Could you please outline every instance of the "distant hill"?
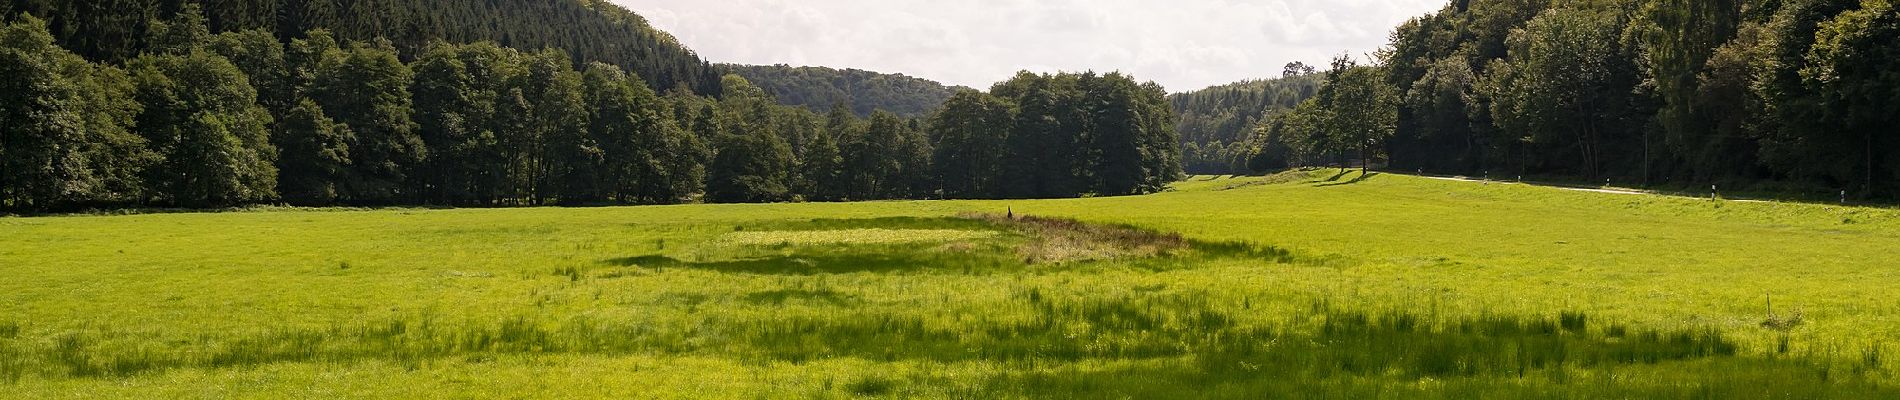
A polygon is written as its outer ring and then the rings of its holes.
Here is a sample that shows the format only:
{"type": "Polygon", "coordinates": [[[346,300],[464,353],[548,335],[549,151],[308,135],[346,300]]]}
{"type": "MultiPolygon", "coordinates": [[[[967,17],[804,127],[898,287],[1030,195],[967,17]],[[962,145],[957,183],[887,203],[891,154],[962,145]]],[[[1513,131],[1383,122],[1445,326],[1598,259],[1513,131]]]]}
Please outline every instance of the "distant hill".
{"type": "Polygon", "coordinates": [[[1256,142],[1253,133],[1256,126],[1276,113],[1291,109],[1316,94],[1321,85],[1322,75],[1310,73],[1288,75],[1278,79],[1244,81],[1173,95],[1169,99],[1179,119],[1177,125],[1183,150],[1183,166],[1189,174],[1230,174],[1251,172],[1247,162],[1254,156],[1256,142]]]}
{"type": "Polygon", "coordinates": [[[725,64],[720,66],[742,76],[775,97],[781,103],[805,107],[820,112],[828,111],[834,104],[843,103],[861,117],[880,109],[905,117],[923,117],[935,110],[960,87],[947,86],[934,81],[900,74],[890,74],[853,69],[838,69],[823,67],[794,67],[782,64],[769,66],[725,64]]]}
{"type": "Polygon", "coordinates": [[[1272,111],[1292,108],[1316,93],[1321,84],[1321,76],[1316,74],[1304,74],[1275,79],[1251,80],[1210,87],[1195,91],[1170,95],[1170,101],[1180,120],[1177,126],[1183,143],[1235,142],[1245,140],[1254,125],[1272,111]]]}
{"type": "MultiPolygon", "coordinates": [[[[635,72],[657,90],[684,86],[699,94],[718,94],[721,73],[671,36],[650,26],[643,17],[605,0],[227,0],[201,2],[213,32],[252,29],[267,29],[282,38],[299,37],[308,29],[330,29],[339,39],[364,40],[384,36],[410,57],[432,39],[460,43],[492,40],[504,46],[524,49],[559,48],[568,51],[577,62],[599,61],[618,65],[635,72]]],[[[152,19],[171,18],[188,0],[0,0],[0,18],[11,20],[24,11],[47,20],[61,46],[95,60],[118,61],[138,55],[144,47],[152,19]]]]}

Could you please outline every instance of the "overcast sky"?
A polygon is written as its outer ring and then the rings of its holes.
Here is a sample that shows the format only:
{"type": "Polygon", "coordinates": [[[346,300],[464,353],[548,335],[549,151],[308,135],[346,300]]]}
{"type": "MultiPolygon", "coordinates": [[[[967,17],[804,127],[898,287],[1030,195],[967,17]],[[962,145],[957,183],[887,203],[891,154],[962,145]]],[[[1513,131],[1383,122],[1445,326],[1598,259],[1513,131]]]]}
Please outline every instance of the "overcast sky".
{"type": "Polygon", "coordinates": [[[1040,72],[1092,70],[1127,72],[1142,80],[1157,81],[1174,93],[1246,79],[1275,77],[1290,60],[1320,65],[1344,50],[1360,56],[1384,45],[1389,29],[1409,18],[1442,8],[1442,0],[611,0],[641,14],[711,61],[724,63],[812,65],[899,73],[982,90],[1022,69],[1040,72]]]}

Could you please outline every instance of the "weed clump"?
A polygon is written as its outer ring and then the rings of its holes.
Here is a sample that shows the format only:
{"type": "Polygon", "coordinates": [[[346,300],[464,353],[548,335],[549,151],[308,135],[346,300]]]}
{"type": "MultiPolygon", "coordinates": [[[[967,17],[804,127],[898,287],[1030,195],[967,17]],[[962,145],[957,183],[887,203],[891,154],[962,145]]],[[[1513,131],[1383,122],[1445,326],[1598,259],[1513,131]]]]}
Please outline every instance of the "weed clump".
{"type": "Polygon", "coordinates": [[[892,379],[883,377],[871,376],[853,381],[845,385],[845,389],[855,395],[870,397],[887,395],[893,392],[898,385],[896,381],[892,379]]]}
{"type": "Polygon", "coordinates": [[[1586,314],[1579,312],[1567,312],[1560,313],[1559,319],[1559,325],[1566,331],[1575,334],[1586,333],[1588,318],[1586,314]]]}
{"type": "Polygon", "coordinates": [[[1802,310],[1798,309],[1792,314],[1785,317],[1777,314],[1774,309],[1772,296],[1765,297],[1767,318],[1761,323],[1762,327],[1772,330],[1783,332],[1787,332],[1802,324],[1804,316],[1802,310]]]}
{"type": "Polygon", "coordinates": [[[1771,314],[1759,324],[1764,328],[1777,331],[1786,332],[1792,330],[1804,323],[1804,316],[1802,311],[1798,310],[1786,316],[1771,314]]]}
{"type": "Polygon", "coordinates": [[[566,266],[555,269],[553,273],[556,276],[560,276],[569,278],[570,282],[577,282],[583,280],[587,275],[587,271],[580,267],[572,266],[566,266]]]}

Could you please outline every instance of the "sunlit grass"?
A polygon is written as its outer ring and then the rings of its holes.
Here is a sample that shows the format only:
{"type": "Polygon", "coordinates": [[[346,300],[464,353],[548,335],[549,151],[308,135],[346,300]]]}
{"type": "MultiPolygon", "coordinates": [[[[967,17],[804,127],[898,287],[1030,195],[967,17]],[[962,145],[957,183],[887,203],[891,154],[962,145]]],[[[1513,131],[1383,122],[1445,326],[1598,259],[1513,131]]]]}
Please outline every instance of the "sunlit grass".
{"type": "Polygon", "coordinates": [[[0,356],[0,398],[309,397],[937,397],[944,398],[1113,397],[1495,398],[1502,397],[1889,398],[1895,396],[1894,339],[1900,339],[1900,279],[1890,249],[1900,249],[1900,216],[1892,210],[1585,193],[1517,185],[1468,183],[1328,170],[1252,178],[1192,178],[1170,193],[1142,197],[1023,201],[681,206],[573,209],[301,211],[0,219],[0,356]]]}
{"type": "Polygon", "coordinates": [[[839,244],[847,245],[949,242],[983,239],[998,235],[993,231],[978,231],[943,229],[875,229],[868,229],[794,231],[769,231],[735,232],[721,236],[719,240],[735,245],[794,245],[839,244]]]}

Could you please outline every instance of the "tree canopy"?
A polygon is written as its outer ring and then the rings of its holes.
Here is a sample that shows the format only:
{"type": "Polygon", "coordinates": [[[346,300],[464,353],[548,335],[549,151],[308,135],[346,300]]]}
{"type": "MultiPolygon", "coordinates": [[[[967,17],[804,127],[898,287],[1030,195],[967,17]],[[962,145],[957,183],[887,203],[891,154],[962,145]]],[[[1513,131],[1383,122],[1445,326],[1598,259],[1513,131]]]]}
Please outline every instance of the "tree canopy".
{"type": "Polygon", "coordinates": [[[563,49],[518,50],[493,42],[459,43],[432,41],[413,55],[386,39],[340,40],[328,29],[309,30],[284,43],[262,30],[215,32],[197,6],[185,6],[175,19],[148,22],[150,37],[134,41],[140,56],[120,61],[88,59],[62,49],[47,23],[29,16],[0,28],[0,69],[15,96],[0,103],[1,209],[34,211],[121,206],[221,207],[272,202],[314,206],[424,204],[462,206],[641,204],[943,198],[1055,197],[1156,192],[1180,175],[1174,119],[1160,87],[1114,73],[1022,74],[989,93],[967,91],[922,119],[879,110],[862,119],[840,102],[825,116],[804,107],[781,105],[771,93],[736,74],[723,77],[718,99],[680,88],[658,93],[637,74],[607,62],[578,63],[563,49]]]}
{"type": "Polygon", "coordinates": [[[879,110],[890,112],[902,118],[918,118],[927,116],[942,105],[956,91],[964,88],[946,86],[934,81],[898,74],[886,74],[854,69],[837,69],[822,67],[794,67],[782,64],[769,66],[726,64],[720,66],[747,79],[783,104],[801,106],[817,112],[827,112],[833,105],[842,104],[859,117],[867,117],[879,110]]]}
{"type": "MultiPolygon", "coordinates": [[[[1738,0],[1734,1],[1604,0],[1553,3],[1542,0],[1473,0],[1454,2],[1438,12],[1415,18],[1394,29],[1391,44],[1369,60],[1397,99],[1395,130],[1367,156],[1387,161],[1393,168],[1460,174],[1492,173],[1695,187],[1716,184],[1823,193],[1847,192],[1858,198],[1900,195],[1900,136],[1893,127],[1900,108],[1895,71],[1900,69],[1894,38],[1900,26],[1891,0],[1738,0]]],[[[1326,121],[1349,108],[1315,99],[1316,103],[1268,117],[1255,132],[1255,167],[1327,163],[1331,148],[1298,139],[1330,137],[1326,121]]],[[[1349,84],[1330,72],[1320,97],[1349,84]]]]}
{"type": "Polygon", "coordinates": [[[656,91],[682,87],[703,95],[718,96],[720,72],[668,34],[652,27],[643,17],[605,0],[397,0],[375,1],[326,0],[240,0],[205,2],[201,12],[181,12],[199,3],[193,0],[114,0],[110,1],[0,0],[0,18],[11,19],[26,12],[46,19],[60,46],[92,59],[114,62],[129,59],[172,38],[156,34],[164,20],[200,18],[209,33],[257,30],[287,41],[316,29],[329,30],[339,40],[368,42],[381,37],[406,55],[420,53],[432,40],[456,43],[495,42],[501,46],[524,49],[562,48],[580,62],[606,62],[637,73],[656,91]]]}

